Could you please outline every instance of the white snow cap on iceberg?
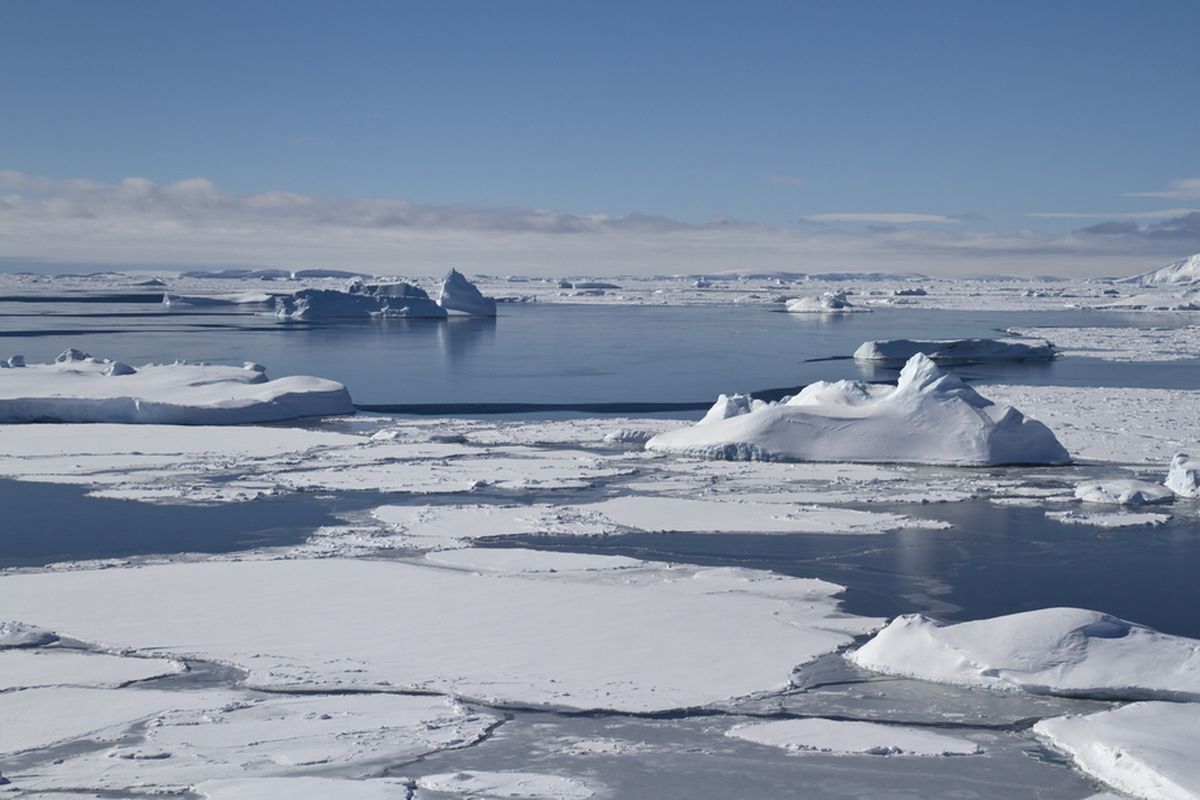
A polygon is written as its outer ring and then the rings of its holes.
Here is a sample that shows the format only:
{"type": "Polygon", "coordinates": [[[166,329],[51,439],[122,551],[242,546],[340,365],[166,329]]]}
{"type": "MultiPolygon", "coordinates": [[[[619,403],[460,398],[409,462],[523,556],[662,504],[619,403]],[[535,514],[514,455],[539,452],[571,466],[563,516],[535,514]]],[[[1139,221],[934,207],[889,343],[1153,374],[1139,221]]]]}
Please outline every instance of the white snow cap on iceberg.
{"type": "Polygon", "coordinates": [[[1200,252],[1162,267],[1122,279],[1119,283],[1134,283],[1144,285],[1200,285],[1200,252]]]}
{"type": "Polygon", "coordinates": [[[473,316],[495,317],[497,313],[496,300],[483,295],[475,285],[455,269],[451,269],[442,280],[437,303],[448,312],[473,316]]]}
{"type": "Polygon", "coordinates": [[[148,365],[136,370],[124,363],[94,358],[72,347],[59,356],[54,364],[30,364],[20,369],[0,369],[0,423],[58,422],[77,423],[235,424],[277,421],[305,417],[353,413],[354,407],[346,389],[340,382],[300,375],[270,381],[263,371],[239,367],[189,364],[148,365]]]}
{"type": "Polygon", "coordinates": [[[856,665],[872,671],[970,687],[1046,694],[1132,700],[1145,699],[1199,700],[1200,696],[1200,641],[1169,635],[1100,612],[1075,608],[1049,608],[986,619],[946,625],[918,613],[898,617],[863,646],[846,657],[856,665]]]}
{"type": "Polygon", "coordinates": [[[1194,459],[1183,452],[1175,455],[1170,466],[1165,485],[1178,496],[1190,498],[1200,498],[1200,459],[1194,459]]]}
{"type": "Polygon", "coordinates": [[[873,385],[857,381],[816,382],[785,403],[766,404],[746,413],[660,434],[647,442],[647,450],[729,460],[834,461],[881,463],[897,462],[965,465],[1032,464],[1068,464],[1070,455],[1044,424],[1024,417],[1017,409],[986,400],[955,376],[942,371],[927,357],[919,353],[905,364],[896,387],[873,385]]]}
{"type": "Polygon", "coordinates": [[[918,353],[923,353],[933,360],[939,362],[999,361],[1050,360],[1055,356],[1054,345],[1048,341],[1039,339],[978,339],[918,340],[901,339],[866,341],[853,354],[854,359],[862,361],[889,362],[906,361],[918,353]]]}
{"type": "Polygon", "coordinates": [[[1083,482],[1077,486],[1074,493],[1076,498],[1085,502],[1118,505],[1146,505],[1167,503],[1172,501],[1175,495],[1170,489],[1159,484],[1136,480],[1109,480],[1083,482]]]}
{"type": "Polygon", "coordinates": [[[1082,771],[1125,793],[1150,800],[1200,800],[1200,705],[1192,703],[1142,702],[1090,715],[1073,715],[1042,720],[1033,727],[1034,732],[1048,740],[1051,746],[1069,755],[1082,771]]]}

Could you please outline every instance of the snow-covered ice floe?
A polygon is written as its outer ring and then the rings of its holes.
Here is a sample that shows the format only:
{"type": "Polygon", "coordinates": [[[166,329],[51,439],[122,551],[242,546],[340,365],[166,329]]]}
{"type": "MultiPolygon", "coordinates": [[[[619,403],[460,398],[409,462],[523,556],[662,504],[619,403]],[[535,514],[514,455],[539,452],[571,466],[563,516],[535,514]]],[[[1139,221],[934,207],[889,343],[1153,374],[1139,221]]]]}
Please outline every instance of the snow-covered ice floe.
{"type": "Polygon", "coordinates": [[[1189,498],[1195,498],[1200,497],[1200,459],[1194,459],[1184,453],[1179,453],[1174,456],[1171,463],[1165,485],[1178,496],[1189,498]]]}
{"type": "Polygon", "coordinates": [[[1006,361],[1042,361],[1052,359],[1055,355],[1054,345],[1047,340],[979,338],[975,339],[919,340],[899,339],[866,341],[853,354],[854,359],[861,361],[898,363],[907,361],[917,354],[921,353],[938,363],[951,363],[1006,361]]]}
{"type": "Polygon", "coordinates": [[[52,364],[31,364],[0,369],[0,423],[48,422],[87,423],[231,424],[254,423],[353,413],[352,400],[343,384],[320,378],[296,375],[270,381],[260,366],[248,363],[244,368],[180,363],[135,368],[121,362],[93,358],[80,350],[69,349],[52,364]]]}
{"type": "Polygon", "coordinates": [[[163,305],[171,307],[180,306],[220,306],[233,305],[270,306],[274,301],[274,296],[263,292],[234,293],[197,295],[187,295],[168,293],[164,293],[162,301],[163,305]]]}
{"type": "Polygon", "coordinates": [[[307,321],[325,319],[362,318],[423,318],[444,319],[447,315],[446,310],[433,301],[424,290],[406,282],[380,283],[367,283],[357,280],[350,283],[346,291],[331,289],[303,289],[290,295],[276,298],[276,316],[281,319],[307,321]]]}
{"type": "Polygon", "coordinates": [[[1037,722],[1033,730],[1053,747],[1069,755],[1081,770],[1118,790],[1146,800],[1197,800],[1200,796],[1200,705],[1192,703],[1141,702],[1094,714],[1057,717],[1037,722]]]}
{"type": "Polygon", "coordinates": [[[1104,528],[1154,527],[1165,524],[1173,518],[1170,514],[1147,512],[1134,513],[1128,512],[1107,513],[1107,512],[1096,513],[1072,510],[1064,511],[1046,511],[1045,516],[1062,524],[1083,525],[1104,528]]]}
{"type": "Polygon", "coordinates": [[[1164,485],[1137,480],[1106,480],[1082,482],[1075,489],[1075,497],[1084,502],[1101,504],[1137,506],[1169,503],[1174,500],[1175,493],[1164,485]]]}
{"type": "Polygon", "coordinates": [[[877,672],[976,688],[1107,699],[1155,699],[1200,700],[1200,641],[1169,635],[1096,611],[1073,608],[1048,608],[987,619],[945,625],[918,613],[898,617],[863,646],[847,656],[856,665],[877,672]]]}
{"type": "Polygon", "coordinates": [[[792,313],[821,313],[819,314],[861,312],[870,310],[852,304],[848,299],[845,291],[832,291],[819,295],[792,299],[786,302],[786,311],[792,313]]]}
{"type": "Polygon", "coordinates": [[[647,450],[729,460],[842,461],[886,463],[891,462],[962,465],[1035,464],[1066,464],[1071,457],[1046,426],[1024,416],[1017,409],[989,401],[953,375],[942,371],[927,357],[919,353],[911,358],[900,373],[897,387],[874,385],[858,381],[816,382],[785,402],[763,405],[688,428],[665,432],[646,442],[647,450]]]}
{"type": "Polygon", "coordinates": [[[983,751],[977,744],[968,739],[901,725],[888,725],[863,721],[850,721],[810,718],[741,724],[728,730],[726,736],[798,752],[816,752],[845,755],[926,756],[976,755],[983,751]]]}
{"type": "Polygon", "coordinates": [[[596,793],[585,783],[575,779],[539,773],[518,772],[462,771],[422,776],[415,781],[418,791],[417,798],[423,797],[421,790],[458,797],[471,798],[489,798],[519,800],[586,800],[596,793]]]}
{"type": "Polygon", "coordinates": [[[842,614],[836,598],[843,588],[821,580],[790,578],[752,570],[669,567],[620,559],[604,570],[602,557],[593,557],[585,571],[568,558],[559,572],[545,555],[538,573],[485,572],[430,563],[331,558],[193,562],[131,568],[14,574],[0,580],[0,607],[17,618],[35,620],[73,637],[148,656],[193,657],[235,666],[248,671],[247,686],[278,689],[438,692],[495,704],[647,712],[693,707],[787,686],[794,666],[835,651],[878,626],[878,620],[842,614]]]}
{"type": "Polygon", "coordinates": [[[474,316],[495,317],[497,313],[497,305],[494,299],[483,295],[476,286],[456,270],[452,269],[443,279],[439,291],[437,304],[451,314],[460,314],[474,316]]]}

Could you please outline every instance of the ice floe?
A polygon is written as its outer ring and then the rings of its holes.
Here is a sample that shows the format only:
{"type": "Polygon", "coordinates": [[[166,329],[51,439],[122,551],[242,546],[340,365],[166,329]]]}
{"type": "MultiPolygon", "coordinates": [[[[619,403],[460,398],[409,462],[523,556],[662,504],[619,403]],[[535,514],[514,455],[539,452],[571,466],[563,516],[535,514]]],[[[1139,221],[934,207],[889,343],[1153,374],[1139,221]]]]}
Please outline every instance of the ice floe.
{"type": "Polygon", "coordinates": [[[462,771],[458,772],[427,775],[416,779],[417,800],[425,796],[424,792],[431,792],[458,797],[486,800],[586,800],[596,793],[585,783],[575,779],[539,773],[518,772],[462,771]]]}
{"type": "Polygon", "coordinates": [[[497,313],[496,300],[483,295],[476,286],[457,270],[451,269],[442,280],[439,291],[437,304],[451,314],[460,314],[474,316],[495,317],[497,313]]]}
{"type": "Polygon", "coordinates": [[[1007,332],[1022,336],[1042,336],[1053,337],[1057,352],[1064,356],[1096,358],[1112,361],[1144,363],[1200,358],[1200,325],[1175,327],[1140,327],[1120,326],[1098,327],[1034,327],[1010,328],[1007,332]]]}
{"type": "Polygon", "coordinates": [[[1195,459],[1184,453],[1178,453],[1172,459],[1165,485],[1178,496],[1189,498],[1195,498],[1200,497],[1200,459],[1195,459]]]}
{"type": "Polygon", "coordinates": [[[152,658],[138,658],[87,652],[63,648],[39,649],[25,649],[0,651],[0,692],[58,685],[83,687],[114,688],[136,682],[178,673],[184,670],[183,664],[177,661],[152,658]]]}
{"type": "Polygon", "coordinates": [[[1132,513],[1128,512],[1109,513],[1105,512],[1100,513],[1071,510],[1064,511],[1046,511],[1045,516],[1063,524],[1084,525],[1105,528],[1151,527],[1162,525],[1171,520],[1171,515],[1151,512],[1132,513]]]}
{"type": "Polygon", "coordinates": [[[1046,426],[1021,414],[1017,409],[987,400],[952,374],[943,372],[927,357],[918,353],[905,364],[896,387],[878,386],[856,381],[816,382],[784,403],[773,404],[720,420],[660,434],[646,443],[647,450],[722,459],[801,460],[871,462],[903,462],[964,465],[1027,464],[1062,464],[1070,461],[1070,456],[1046,426]]]}
{"type": "Polygon", "coordinates": [[[978,688],[1112,699],[1200,699],[1200,641],[1165,634],[1100,612],[1074,608],[1047,608],[988,619],[945,625],[918,613],[898,617],[847,658],[860,667],[884,673],[978,688]]]}
{"type": "Polygon", "coordinates": [[[308,776],[310,777],[277,777],[209,780],[199,783],[194,789],[200,796],[209,800],[260,800],[267,797],[279,797],[288,800],[378,800],[414,800],[410,780],[389,778],[358,780],[341,778],[308,776]]]}
{"type": "Polygon", "coordinates": [[[1055,352],[1054,344],[1045,340],[1011,339],[971,339],[925,340],[894,339],[868,341],[859,346],[852,356],[858,361],[904,363],[920,352],[938,363],[988,362],[997,361],[1041,361],[1053,359],[1055,352]]]}
{"type": "Polygon", "coordinates": [[[728,730],[726,736],[798,752],[817,752],[844,755],[856,754],[886,756],[936,756],[973,755],[983,752],[978,744],[968,739],[901,725],[888,725],[872,722],[808,718],[742,724],[728,730]]]}
{"type": "Polygon", "coordinates": [[[1073,715],[1042,720],[1034,725],[1034,732],[1047,740],[1052,747],[1067,754],[1081,770],[1118,790],[1146,800],[1197,800],[1200,796],[1200,703],[1141,702],[1089,715],[1073,715]]]}
{"type": "Polygon", "coordinates": [[[1081,482],[1075,489],[1075,497],[1083,502],[1102,504],[1137,506],[1170,503],[1176,494],[1163,485],[1139,480],[1105,480],[1081,482]]]}
{"type": "Polygon", "coordinates": [[[139,423],[224,425],[353,413],[353,406],[347,389],[338,382],[307,376],[293,376],[272,380],[257,369],[181,363],[143,366],[135,370],[119,362],[93,358],[80,350],[69,349],[52,364],[34,364],[0,370],[0,422],[139,423]]]}

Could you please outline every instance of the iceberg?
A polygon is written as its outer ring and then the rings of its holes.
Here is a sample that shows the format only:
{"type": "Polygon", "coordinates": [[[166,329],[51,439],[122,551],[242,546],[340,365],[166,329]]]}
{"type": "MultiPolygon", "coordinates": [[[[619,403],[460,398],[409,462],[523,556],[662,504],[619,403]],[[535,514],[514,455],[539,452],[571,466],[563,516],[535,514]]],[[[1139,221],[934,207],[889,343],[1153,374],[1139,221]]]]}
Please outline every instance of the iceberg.
{"type": "Polygon", "coordinates": [[[443,279],[440,289],[437,304],[447,312],[472,316],[494,317],[497,315],[496,300],[483,295],[475,285],[455,269],[451,269],[443,279]]]}
{"type": "Polygon", "coordinates": [[[1157,800],[1200,800],[1200,706],[1190,703],[1142,702],[1095,714],[1058,717],[1037,722],[1032,730],[1054,748],[1070,756],[1081,770],[1116,789],[1136,797],[1157,800]]]}
{"type": "Polygon", "coordinates": [[[1188,257],[1159,268],[1122,279],[1117,283],[1128,283],[1144,285],[1200,285],[1200,252],[1188,257]]]}
{"type": "Polygon", "coordinates": [[[1175,455],[1171,463],[1165,485],[1178,496],[1190,498],[1200,498],[1200,460],[1193,459],[1183,452],[1175,455]]]}
{"type": "Polygon", "coordinates": [[[803,297],[790,300],[786,302],[786,311],[793,313],[839,313],[865,311],[870,309],[865,309],[852,305],[843,290],[835,292],[827,292],[819,296],[803,297]]]}
{"type": "Polygon", "coordinates": [[[1169,503],[1174,499],[1174,493],[1168,488],[1158,484],[1135,480],[1111,480],[1107,481],[1090,481],[1079,484],[1075,490],[1075,497],[1083,502],[1118,505],[1147,505],[1169,503]]]}
{"type": "Polygon", "coordinates": [[[1096,611],[1061,606],[954,624],[943,624],[920,614],[901,615],[860,648],[847,656],[852,663],[876,672],[974,688],[1120,700],[1166,699],[1194,701],[1200,699],[1200,641],[1166,634],[1096,611]]]}
{"type": "Polygon", "coordinates": [[[854,360],[878,362],[903,362],[922,352],[935,362],[952,363],[987,361],[1006,361],[1051,360],[1055,355],[1054,345],[1046,340],[1006,339],[977,339],[919,340],[900,339],[866,341],[853,354],[854,360]]]}
{"type": "Polygon", "coordinates": [[[346,291],[331,289],[304,289],[289,295],[276,298],[276,316],[282,319],[304,321],[322,319],[351,318],[427,318],[444,319],[448,314],[420,288],[405,282],[369,284],[356,280],[350,283],[346,291]]]}
{"type": "Polygon", "coordinates": [[[646,450],[726,460],[838,461],[877,463],[918,463],[956,465],[1066,464],[1071,457],[1047,426],[1023,416],[1017,409],[986,400],[955,376],[942,371],[926,356],[918,353],[905,364],[896,387],[874,385],[856,381],[816,382],[785,402],[750,409],[734,407],[735,415],[660,434],[647,441],[646,450]]]}
{"type": "Polygon", "coordinates": [[[59,356],[54,364],[35,364],[0,370],[0,423],[27,423],[31,422],[200,424],[211,425],[254,423],[353,413],[354,407],[345,386],[337,382],[309,376],[292,376],[270,381],[260,369],[180,363],[133,368],[121,362],[94,358],[72,347],[59,356]]]}

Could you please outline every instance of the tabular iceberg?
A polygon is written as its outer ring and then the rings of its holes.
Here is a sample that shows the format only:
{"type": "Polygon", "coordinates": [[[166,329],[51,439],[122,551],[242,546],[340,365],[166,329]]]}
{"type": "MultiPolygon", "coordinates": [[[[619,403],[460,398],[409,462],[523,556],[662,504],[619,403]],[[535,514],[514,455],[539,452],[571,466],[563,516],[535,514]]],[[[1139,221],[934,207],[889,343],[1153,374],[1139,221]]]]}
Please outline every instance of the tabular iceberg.
{"type": "Polygon", "coordinates": [[[424,290],[405,282],[369,284],[356,280],[350,283],[346,291],[315,289],[304,289],[290,295],[276,298],[276,316],[282,319],[307,321],[321,319],[354,318],[425,318],[444,319],[447,315],[446,310],[433,301],[424,290]]]}
{"type": "Polygon", "coordinates": [[[918,353],[923,353],[936,362],[1004,361],[1049,360],[1055,356],[1054,345],[1047,340],[1030,339],[980,339],[928,340],[921,341],[904,339],[865,341],[853,354],[854,359],[862,361],[887,362],[905,362],[918,353]]]}
{"type": "Polygon", "coordinates": [[[483,295],[475,285],[455,269],[451,269],[443,279],[438,296],[438,305],[449,313],[476,316],[494,317],[497,315],[496,300],[483,295]]]}
{"type": "Polygon", "coordinates": [[[91,423],[224,424],[254,423],[351,413],[355,410],[346,388],[340,383],[316,377],[294,376],[270,381],[258,365],[239,367],[188,364],[150,365],[135,369],[121,362],[93,358],[77,349],[68,349],[52,364],[38,364],[0,369],[0,423],[53,422],[91,423]]]}
{"type": "MultiPolygon", "coordinates": [[[[659,434],[646,443],[647,450],[729,460],[836,461],[885,463],[896,462],[958,465],[1066,464],[1071,458],[1046,425],[1024,417],[1017,409],[986,400],[955,376],[942,371],[927,357],[919,353],[905,364],[896,387],[874,385],[856,381],[816,382],[784,403],[762,405],[722,419],[705,419],[704,424],[659,434]]],[[[734,403],[721,414],[739,410],[734,403]]]]}

